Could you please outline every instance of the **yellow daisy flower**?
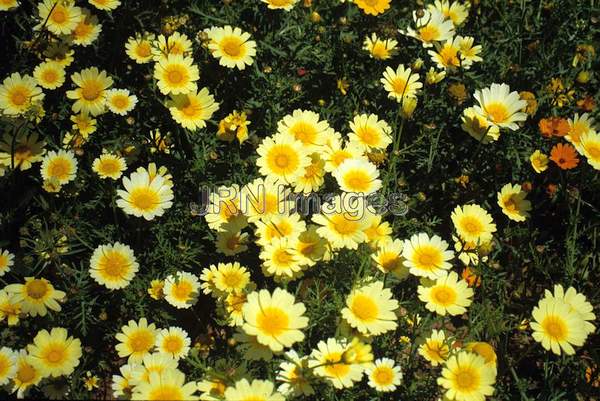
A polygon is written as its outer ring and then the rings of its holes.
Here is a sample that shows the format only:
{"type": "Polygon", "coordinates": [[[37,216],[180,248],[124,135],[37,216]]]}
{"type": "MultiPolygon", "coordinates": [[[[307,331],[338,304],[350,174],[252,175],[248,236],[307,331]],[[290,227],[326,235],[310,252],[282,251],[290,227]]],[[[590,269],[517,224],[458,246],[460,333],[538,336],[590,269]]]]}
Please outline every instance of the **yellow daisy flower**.
{"type": "Polygon", "coordinates": [[[134,387],[150,381],[150,375],[153,373],[163,374],[164,372],[176,370],[178,363],[173,357],[167,354],[155,352],[144,356],[141,364],[135,364],[132,371],[130,382],[134,387]]]}
{"type": "Polygon", "coordinates": [[[264,275],[269,277],[274,276],[275,281],[289,281],[298,278],[302,273],[304,259],[297,255],[297,250],[291,246],[291,242],[286,238],[273,238],[270,242],[265,245],[258,257],[263,261],[262,270],[264,275]]]}
{"type": "Polygon", "coordinates": [[[433,329],[431,334],[419,348],[418,353],[431,363],[434,367],[444,363],[447,360],[450,353],[450,348],[452,344],[447,338],[443,330],[437,330],[433,329]]]}
{"type": "Polygon", "coordinates": [[[467,107],[461,116],[462,123],[461,128],[475,139],[483,144],[487,144],[498,139],[500,136],[500,131],[499,127],[494,125],[486,119],[484,115],[478,113],[474,107],[467,107]]]}
{"type": "Polygon", "coordinates": [[[19,4],[17,0],[1,0],[0,3],[0,11],[8,11],[19,6],[19,4]]]}
{"type": "Polygon", "coordinates": [[[566,355],[572,355],[576,352],[573,346],[582,346],[588,335],[584,319],[575,311],[571,307],[564,299],[552,297],[545,297],[539,301],[538,305],[532,311],[533,320],[530,324],[533,331],[532,335],[535,341],[539,342],[547,350],[551,350],[555,355],[560,355],[562,350],[566,355]]]}
{"type": "Polygon", "coordinates": [[[178,327],[170,327],[167,329],[163,329],[158,333],[156,341],[157,351],[169,355],[176,360],[178,360],[186,357],[189,352],[191,341],[186,331],[178,327]]]}
{"type": "Polygon", "coordinates": [[[126,364],[120,367],[119,370],[121,374],[119,375],[113,375],[112,378],[111,388],[112,388],[114,397],[127,397],[131,394],[132,390],[132,386],[131,382],[135,365],[126,364]]]}
{"type": "Polygon", "coordinates": [[[72,33],[76,27],[81,17],[81,8],[74,6],[74,2],[70,0],[62,0],[58,1],[52,0],[43,0],[38,5],[39,24],[34,29],[40,29],[43,25],[52,33],[58,36],[63,35],[68,35],[72,33]]]}
{"type": "Polygon", "coordinates": [[[398,239],[393,240],[389,240],[378,246],[377,251],[371,255],[377,269],[385,273],[391,273],[400,279],[403,279],[407,277],[409,273],[408,268],[405,266],[402,254],[404,242],[398,239]]]}
{"type": "Polygon", "coordinates": [[[231,263],[218,263],[214,279],[214,284],[217,290],[223,294],[227,294],[235,292],[242,292],[250,282],[250,274],[248,270],[237,262],[231,263]]]}
{"type": "Polygon", "coordinates": [[[115,337],[119,342],[115,347],[119,357],[123,358],[128,357],[128,363],[141,363],[144,356],[148,355],[154,347],[156,343],[156,339],[158,332],[154,323],[148,325],[147,318],[142,318],[137,322],[130,320],[127,325],[122,327],[121,332],[117,333],[115,337]]]}
{"type": "Polygon", "coordinates": [[[208,31],[209,41],[208,47],[214,57],[218,59],[220,65],[230,68],[237,68],[242,71],[248,65],[252,65],[254,61],[253,58],[256,54],[256,42],[248,39],[252,36],[248,33],[243,31],[239,28],[233,28],[228,25],[224,27],[215,28],[208,31]]]}
{"type": "Polygon", "coordinates": [[[447,398],[459,401],[484,401],[487,396],[491,396],[494,392],[493,386],[496,378],[496,367],[486,363],[484,358],[474,353],[466,351],[460,351],[455,355],[451,356],[445,364],[442,370],[441,377],[437,378],[437,383],[446,390],[445,394],[447,398]]]}
{"type": "Polygon", "coordinates": [[[390,8],[391,0],[353,0],[356,5],[366,14],[375,16],[381,14],[390,8]]]}
{"type": "Polygon", "coordinates": [[[406,31],[400,30],[401,33],[407,36],[412,37],[420,41],[425,48],[433,46],[434,42],[443,42],[453,37],[455,32],[453,22],[450,20],[446,20],[445,15],[435,9],[425,10],[420,14],[413,10],[413,17],[415,28],[407,27],[406,31]]]}
{"type": "Polygon", "coordinates": [[[86,47],[92,44],[98,37],[102,29],[102,25],[98,23],[98,18],[90,13],[88,9],[83,9],[78,23],[73,31],[72,35],[74,44],[86,47]]]}
{"type": "Polygon", "coordinates": [[[66,296],[65,292],[55,289],[49,281],[43,278],[25,277],[25,284],[10,284],[3,289],[8,293],[15,295],[15,300],[21,303],[22,312],[34,317],[38,315],[44,317],[47,313],[47,308],[57,312],[61,312],[61,306],[57,301],[61,300],[66,296]]]}
{"type": "Polygon", "coordinates": [[[245,360],[259,360],[270,361],[273,357],[273,351],[267,346],[257,341],[257,336],[251,336],[242,331],[238,331],[233,335],[233,339],[237,344],[236,348],[238,352],[242,353],[245,360]]]}
{"type": "Polygon", "coordinates": [[[397,318],[394,311],[398,308],[398,302],[394,299],[390,290],[384,287],[383,282],[379,281],[353,290],[346,300],[346,307],[341,310],[342,316],[350,326],[356,329],[363,335],[372,336],[380,335],[397,327],[397,318]]]}
{"type": "Polygon", "coordinates": [[[170,100],[166,104],[170,112],[173,119],[184,128],[194,131],[200,128],[204,128],[206,123],[219,108],[219,103],[215,101],[214,97],[207,88],[202,88],[199,92],[193,91],[186,94],[172,95],[170,100]]]}
{"type": "Polygon", "coordinates": [[[256,162],[259,169],[259,173],[265,176],[280,179],[286,183],[294,183],[297,179],[305,174],[305,169],[311,164],[311,160],[307,151],[303,144],[290,135],[284,134],[277,134],[273,136],[265,138],[257,150],[259,157],[256,162]]]}
{"type": "Polygon", "coordinates": [[[55,61],[45,61],[38,65],[33,71],[33,75],[39,85],[44,88],[51,90],[56,89],[60,87],[64,84],[65,80],[65,70],[62,65],[55,61]]]}
{"type": "Polygon", "coordinates": [[[517,184],[514,185],[510,184],[505,184],[497,195],[498,204],[501,208],[503,213],[512,220],[519,222],[525,221],[530,214],[527,212],[531,210],[531,202],[525,199],[527,193],[521,189],[521,186],[517,184]]]}
{"type": "Polygon", "coordinates": [[[244,228],[246,224],[246,217],[242,215],[241,206],[241,194],[239,186],[236,184],[229,186],[224,186],[218,187],[215,191],[211,191],[208,197],[208,204],[206,210],[205,219],[208,225],[212,230],[221,231],[225,231],[225,226],[229,223],[237,222],[236,227],[240,229],[244,228]]]}
{"type": "Polygon", "coordinates": [[[466,312],[466,308],[472,303],[473,291],[464,280],[459,280],[457,273],[453,272],[443,272],[436,278],[434,282],[428,285],[418,285],[418,295],[420,300],[426,303],[425,308],[442,316],[448,314],[452,316],[460,315],[466,312]]]}
{"type": "Polygon", "coordinates": [[[187,56],[191,54],[192,50],[192,41],[184,34],[177,32],[173,32],[172,34],[166,37],[163,35],[159,35],[156,40],[153,41],[153,57],[155,61],[157,61],[170,55],[178,55],[187,56]]]}
{"type": "Polygon", "coordinates": [[[328,137],[333,131],[326,120],[320,120],[320,115],[310,110],[295,109],[292,113],[285,116],[278,122],[277,133],[291,136],[302,143],[306,147],[308,152],[320,152],[328,137]]]}
{"type": "Polygon", "coordinates": [[[249,294],[243,308],[244,323],[243,329],[246,334],[257,337],[258,342],[268,347],[275,352],[281,351],[285,347],[291,347],[294,343],[304,340],[304,335],[301,330],[308,326],[308,318],[304,316],[306,310],[303,303],[296,303],[293,295],[279,287],[272,294],[265,290],[255,291],[249,294]]]}
{"type": "Polygon", "coordinates": [[[73,90],[67,91],[67,97],[75,101],[72,107],[73,112],[78,113],[88,113],[95,117],[105,112],[106,94],[106,90],[112,86],[113,82],[112,78],[107,75],[106,71],[99,71],[97,67],[92,67],[73,74],[70,78],[77,87],[73,90]]]}
{"type": "Polygon", "coordinates": [[[135,275],[139,268],[139,266],[132,250],[129,246],[117,242],[113,244],[101,245],[93,252],[90,262],[90,276],[99,284],[111,289],[121,289],[127,287],[135,275]]]}
{"type": "Polygon", "coordinates": [[[288,214],[277,215],[258,223],[255,233],[257,234],[258,238],[255,242],[261,246],[266,246],[272,241],[277,238],[285,238],[291,242],[299,237],[301,233],[306,230],[306,225],[298,213],[293,213],[288,215],[288,214]]]}
{"type": "Polygon", "coordinates": [[[308,375],[308,357],[306,356],[301,358],[294,350],[290,350],[285,353],[286,361],[282,362],[279,366],[277,377],[276,380],[283,383],[277,388],[281,394],[287,397],[310,396],[316,394],[310,382],[310,379],[308,375]]]}
{"type": "Polygon", "coordinates": [[[4,114],[11,116],[21,115],[27,112],[33,105],[41,103],[44,98],[44,94],[34,78],[28,75],[21,76],[18,72],[16,72],[5,78],[0,86],[0,108],[4,114]]]}
{"type": "Polygon", "coordinates": [[[532,166],[532,167],[536,173],[540,173],[544,171],[548,168],[549,160],[548,156],[542,153],[541,152],[540,150],[536,150],[535,152],[531,154],[530,158],[530,162],[532,166]]]}
{"type": "Polygon", "coordinates": [[[23,398],[27,390],[32,386],[36,386],[43,378],[41,373],[34,365],[32,361],[32,357],[28,355],[26,350],[19,350],[17,358],[17,370],[13,379],[12,392],[17,392],[17,398],[23,398]]]}
{"type": "Polygon", "coordinates": [[[95,132],[97,128],[96,123],[97,123],[96,119],[92,118],[89,114],[85,113],[79,113],[81,114],[73,115],[69,118],[73,123],[72,129],[77,131],[86,139],[90,134],[95,132]]]}
{"type": "Polygon", "coordinates": [[[366,152],[379,149],[386,149],[392,142],[392,128],[383,120],[379,120],[378,116],[374,114],[361,114],[354,117],[353,121],[350,122],[350,126],[351,132],[348,137],[350,145],[355,145],[366,152]]]}
{"type": "Polygon", "coordinates": [[[379,177],[379,172],[376,166],[363,158],[357,159],[347,159],[331,174],[336,180],[342,191],[357,193],[364,195],[368,195],[377,191],[381,188],[382,183],[379,177]]]}
{"type": "Polygon", "coordinates": [[[383,40],[378,37],[376,33],[372,33],[370,37],[366,37],[363,44],[363,49],[368,51],[371,58],[374,58],[380,60],[386,60],[390,58],[397,53],[397,46],[398,42],[393,39],[387,39],[383,40]]]}
{"type": "Polygon", "coordinates": [[[138,64],[145,64],[151,62],[153,58],[152,49],[152,43],[154,36],[150,34],[146,34],[144,35],[136,35],[136,37],[129,37],[127,42],[125,46],[127,56],[138,64]]]}
{"type": "Polygon", "coordinates": [[[137,96],[130,94],[129,90],[125,89],[111,89],[106,91],[106,104],[109,110],[114,113],[123,116],[127,114],[134,109],[138,101],[137,96]]]}
{"type": "Polygon", "coordinates": [[[325,162],[325,171],[331,173],[336,170],[345,160],[350,159],[364,158],[364,152],[363,148],[356,146],[355,142],[346,144],[344,145],[341,140],[334,139],[324,147],[322,156],[325,162]]]}
{"type": "Polygon", "coordinates": [[[117,155],[112,154],[108,153],[104,153],[94,160],[92,166],[92,170],[98,174],[102,178],[109,178],[115,180],[120,178],[127,167],[125,159],[117,155]]]}
{"type": "Polygon", "coordinates": [[[579,153],[582,153],[581,148],[581,137],[585,134],[591,132],[597,131],[594,118],[590,117],[589,113],[584,113],[580,116],[577,112],[572,119],[568,118],[569,129],[568,133],[565,137],[565,139],[575,146],[579,153]]]}
{"type": "Polygon", "coordinates": [[[344,196],[336,195],[331,201],[322,205],[321,213],[312,215],[312,221],[322,227],[317,228],[317,233],[328,241],[330,245],[333,249],[345,248],[352,249],[357,249],[359,244],[366,241],[367,237],[364,231],[368,226],[369,221],[365,216],[365,202],[363,197],[344,196]]]}
{"type": "Polygon", "coordinates": [[[388,392],[395,391],[397,387],[401,382],[403,376],[400,367],[395,365],[395,363],[392,359],[386,358],[381,358],[376,360],[375,360],[373,365],[365,369],[365,373],[368,379],[368,385],[377,391],[382,392],[388,392]]]}
{"type": "Polygon", "coordinates": [[[179,271],[174,275],[170,275],[164,280],[165,284],[163,290],[166,302],[179,309],[184,309],[189,308],[197,302],[198,292],[200,288],[200,283],[197,276],[187,272],[179,271]]]}
{"type": "Polygon", "coordinates": [[[68,333],[66,329],[61,327],[53,327],[50,332],[44,329],[38,332],[34,338],[33,343],[27,346],[27,351],[30,357],[29,360],[35,369],[39,371],[42,377],[56,377],[64,375],[70,375],[79,364],[79,360],[82,355],[81,343],[79,339],[72,337],[68,337],[68,333]]]}
{"type": "Polygon", "coordinates": [[[442,240],[439,236],[435,235],[430,238],[426,233],[420,233],[412,236],[409,240],[405,240],[403,249],[404,265],[410,269],[409,272],[414,275],[420,277],[425,277],[431,279],[435,279],[445,271],[450,269],[452,266],[449,262],[454,256],[453,250],[448,250],[448,243],[442,240]]]}
{"type": "Polygon", "coordinates": [[[437,66],[437,68],[444,70],[453,69],[463,67],[468,70],[469,65],[461,66],[461,60],[459,57],[459,53],[461,49],[460,44],[460,39],[456,37],[447,40],[441,45],[436,44],[436,51],[430,50],[428,52],[432,60],[437,66]]]}
{"type": "Polygon", "coordinates": [[[584,329],[587,334],[591,334],[595,331],[595,327],[591,322],[595,321],[596,317],[592,310],[594,310],[593,306],[589,303],[584,295],[579,293],[572,287],[570,287],[565,291],[561,284],[554,285],[554,292],[550,292],[549,290],[545,290],[545,298],[555,298],[563,301],[569,305],[571,311],[579,315],[583,321],[584,329]]]}
{"type": "Polygon", "coordinates": [[[457,232],[461,239],[468,243],[472,243],[478,245],[490,242],[492,239],[492,234],[496,231],[496,227],[490,214],[480,206],[475,203],[470,205],[456,206],[451,215],[452,221],[457,232]]]}
{"type": "Polygon", "coordinates": [[[127,214],[143,218],[149,221],[158,216],[162,216],[166,210],[171,207],[173,198],[172,183],[159,174],[151,178],[150,171],[140,168],[128,177],[123,177],[123,183],[125,190],[118,190],[119,199],[115,203],[127,214]]]}
{"type": "Polygon", "coordinates": [[[388,66],[385,71],[380,81],[383,84],[384,88],[388,93],[388,97],[394,99],[399,103],[403,103],[405,98],[411,98],[416,96],[420,88],[422,88],[422,84],[419,80],[419,73],[414,73],[413,75],[411,68],[406,68],[401,63],[395,70],[388,66]]]}
{"type": "Polygon", "coordinates": [[[310,225],[307,230],[300,234],[298,238],[295,242],[292,242],[292,248],[294,248],[300,264],[307,267],[314,266],[319,260],[323,259],[326,252],[327,241],[318,234],[317,231],[318,227],[315,225],[310,225]]]}
{"type": "Polygon", "coordinates": [[[164,296],[163,290],[164,288],[164,281],[162,280],[156,280],[156,279],[151,281],[150,286],[147,291],[148,293],[151,297],[152,298],[156,300],[162,299],[164,296]]]}
{"type": "Polygon", "coordinates": [[[7,272],[9,272],[11,268],[14,264],[14,254],[11,253],[7,250],[0,248],[0,277],[4,276],[7,272]]]}
{"type": "Polygon", "coordinates": [[[520,111],[527,106],[527,102],[521,99],[518,92],[510,92],[510,87],[505,84],[499,84],[493,83],[490,87],[475,91],[474,97],[479,104],[474,106],[474,111],[485,118],[492,125],[501,128],[507,128],[514,131],[519,128],[518,122],[526,121],[528,115],[520,111]]]}
{"type": "Polygon", "coordinates": [[[374,249],[387,243],[392,241],[391,235],[392,229],[390,223],[382,220],[382,216],[368,209],[365,212],[367,222],[367,226],[364,230],[369,246],[374,249]]]}
{"type": "Polygon", "coordinates": [[[309,368],[313,369],[314,374],[327,380],[337,389],[352,387],[355,382],[361,381],[363,374],[364,368],[361,364],[346,360],[348,355],[348,345],[343,341],[339,341],[333,338],[329,338],[325,341],[321,341],[317,344],[317,348],[312,351],[308,364],[309,368]]]}
{"type": "Polygon", "coordinates": [[[197,66],[193,64],[194,60],[190,57],[185,57],[178,54],[176,55],[171,54],[158,60],[154,69],[154,77],[157,81],[157,85],[160,91],[165,95],[174,94],[172,95],[183,94],[187,94],[197,90],[196,82],[199,78],[199,70],[197,66]]]}
{"type": "Polygon", "coordinates": [[[72,151],[59,150],[59,152],[51,151],[46,154],[42,160],[41,171],[41,175],[44,180],[49,180],[56,179],[61,186],[75,179],[77,171],[77,162],[75,155],[72,151]]]}

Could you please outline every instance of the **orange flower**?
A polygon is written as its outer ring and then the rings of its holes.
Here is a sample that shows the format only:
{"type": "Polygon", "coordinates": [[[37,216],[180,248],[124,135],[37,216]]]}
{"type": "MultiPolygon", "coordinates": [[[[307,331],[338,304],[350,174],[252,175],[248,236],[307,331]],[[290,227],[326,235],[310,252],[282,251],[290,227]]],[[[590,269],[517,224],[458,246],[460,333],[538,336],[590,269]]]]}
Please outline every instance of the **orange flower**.
{"type": "Polygon", "coordinates": [[[463,269],[461,276],[467,282],[469,287],[474,287],[472,286],[479,287],[481,284],[481,278],[471,269],[468,266],[463,269]]]}
{"type": "Polygon", "coordinates": [[[550,159],[556,163],[562,170],[571,169],[578,165],[579,161],[575,148],[569,144],[564,144],[560,143],[551,148],[551,155],[550,159]]]}
{"type": "Polygon", "coordinates": [[[550,183],[550,184],[547,185],[546,191],[549,197],[552,197],[557,193],[558,189],[558,185],[550,183]]]}
{"type": "Polygon", "coordinates": [[[569,125],[567,120],[563,118],[557,117],[550,117],[548,118],[544,118],[539,121],[539,129],[541,133],[544,137],[550,137],[554,136],[559,137],[565,136],[569,131],[569,125]]]}
{"type": "Polygon", "coordinates": [[[586,96],[586,97],[577,101],[577,106],[582,110],[586,112],[590,112],[594,110],[595,106],[595,102],[594,98],[590,96],[586,96]]]}

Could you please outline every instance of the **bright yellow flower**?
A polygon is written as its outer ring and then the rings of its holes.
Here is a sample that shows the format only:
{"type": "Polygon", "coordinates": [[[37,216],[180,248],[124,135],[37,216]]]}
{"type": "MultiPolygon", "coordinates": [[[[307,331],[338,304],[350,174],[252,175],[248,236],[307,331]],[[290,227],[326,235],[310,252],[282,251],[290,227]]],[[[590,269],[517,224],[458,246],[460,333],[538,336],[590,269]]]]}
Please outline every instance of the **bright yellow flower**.
{"type": "Polygon", "coordinates": [[[57,377],[63,375],[70,375],[79,364],[79,360],[82,355],[81,343],[79,339],[68,336],[66,328],[56,327],[49,332],[46,330],[39,331],[33,340],[33,344],[27,345],[27,350],[30,357],[30,361],[34,368],[39,371],[42,377],[57,377]]]}

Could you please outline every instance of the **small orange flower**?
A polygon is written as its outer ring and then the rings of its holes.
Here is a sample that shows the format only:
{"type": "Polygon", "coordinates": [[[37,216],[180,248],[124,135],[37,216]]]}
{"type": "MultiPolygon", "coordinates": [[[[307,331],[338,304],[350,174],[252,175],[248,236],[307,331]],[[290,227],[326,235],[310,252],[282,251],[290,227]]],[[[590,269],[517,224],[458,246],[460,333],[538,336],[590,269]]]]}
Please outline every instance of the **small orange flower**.
{"type": "Polygon", "coordinates": [[[567,120],[563,118],[557,117],[550,117],[548,118],[544,118],[540,120],[538,125],[540,131],[543,136],[548,138],[553,136],[560,137],[565,136],[569,131],[569,125],[567,120]]]}
{"type": "Polygon", "coordinates": [[[596,104],[594,98],[588,95],[584,98],[577,101],[577,106],[582,110],[586,112],[590,112],[594,110],[596,104]]]}
{"type": "Polygon", "coordinates": [[[468,266],[463,269],[461,276],[467,282],[469,287],[474,287],[472,286],[479,287],[481,284],[481,277],[480,277],[471,269],[468,266]]]}
{"type": "Polygon", "coordinates": [[[550,183],[550,184],[547,185],[546,191],[549,197],[553,197],[556,193],[558,190],[558,185],[550,183]]]}
{"type": "Polygon", "coordinates": [[[569,144],[564,144],[560,143],[551,148],[551,155],[550,159],[556,163],[563,170],[575,168],[578,165],[579,161],[575,148],[569,144]]]}

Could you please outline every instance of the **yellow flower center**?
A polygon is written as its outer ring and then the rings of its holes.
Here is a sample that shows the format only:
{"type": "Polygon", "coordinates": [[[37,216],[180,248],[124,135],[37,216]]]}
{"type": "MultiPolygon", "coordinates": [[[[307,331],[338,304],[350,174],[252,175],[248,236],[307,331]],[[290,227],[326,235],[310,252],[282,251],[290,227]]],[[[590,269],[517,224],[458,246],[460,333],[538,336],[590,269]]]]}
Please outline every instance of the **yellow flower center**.
{"type": "MultiPolygon", "coordinates": [[[[325,365],[325,371],[330,375],[336,377],[343,377],[347,375],[350,369],[349,365],[341,363],[333,363],[335,364],[325,365]]],[[[338,353],[332,353],[325,358],[326,363],[337,362],[341,361],[341,355],[338,353]]]]}
{"type": "Polygon", "coordinates": [[[167,77],[168,81],[172,84],[180,84],[184,79],[184,75],[181,70],[177,67],[174,67],[174,68],[167,71],[167,77]]]}
{"type": "Polygon", "coordinates": [[[278,249],[275,253],[273,258],[276,262],[277,264],[282,266],[286,266],[293,262],[293,255],[286,250],[284,249],[278,249]]]}
{"type": "Polygon", "coordinates": [[[136,208],[144,211],[148,211],[152,210],[160,203],[160,199],[158,194],[154,191],[149,188],[137,188],[132,191],[131,196],[131,201],[132,205],[136,208]]]}
{"type": "Polygon", "coordinates": [[[553,315],[549,315],[542,321],[542,326],[549,337],[558,342],[563,341],[567,338],[568,333],[568,329],[563,319],[559,316],[553,315]]]}
{"type": "Polygon", "coordinates": [[[11,98],[12,103],[18,106],[20,106],[24,105],[27,101],[28,97],[23,88],[18,88],[12,93],[11,98]]]}
{"type": "Polygon", "coordinates": [[[120,165],[117,160],[111,159],[106,159],[106,160],[101,161],[99,170],[104,174],[107,175],[112,175],[118,173],[120,170],[120,165]]]}
{"type": "Polygon", "coordinates": [[[34,279],[26,284],[26,290],[27,294],[30,298],[37,299],[35,300],[44,298],[49,291],[49,288],[45,281],[41,279],[34,279]]]}
{"type": "Polygon", "coordinates": [[[286,6],[290,4],[290,0],[269,0],[269,3],[274,6],[280,6],[278,7],[285,6],[286,6]]]}
{"type": "Polygon", "coordinates": [[[459,372],[455,374],[455,382],[456,386],[460,392],[469,392],[473,391],[478,387],[479,381],[479,374],[473,369],[464,367],[460,368],[459,372]]]}
{"type": "Polygon", "coordinates": [[[483,227],[480,221],[477,219],[473,217],[468,216],[463,218],[461,226],[462,226],[464,230],[468,232],[471,235],[477,235],[483,231],[483,227]]]}
{"type": "Polygon", "coordinates": [[[22,383],[28,383],[35,379],[36,375],[36,371],[30,364],[26,363],[21,363],[19,367],[19,369],[17,373],[17,380],[22,383]]]}
{"type": "Polygon", "coordinates": [[[316,141],[317,131],[313,125],[300,121],[302,122],[298,122],[292,127],[290,129],[296,139],[300,141],[305,144],[314,144],[316,141]]]}
{"type": "Polygon", "coordinates": [[[82,39],[89,35],[94,27],[90,24],[88,24],[84,21],[83,21],[79,23],[75,29],[74,33],[76,37],[82,39]]]}
{"type": "Polygon", "coordinates": [[[373,301],[371,297],[362,294],[358,294],[353,297],[350,309],[356,317],[363,321],[369,322],[377,319],[378,313],[378,309],[377,304],[373,301]]]}
{"type": "Polygon", "coordinates": [[[176,353],[182,348],[183,344],[182,339],[176,336],[170,336],[165,340],[164,345],[164,349],[171,353],[176,353]]]}
{"type": "Polygon", "coordinates": [[[374,57],[378,59],[384,59],[388,58],[389,54],[389,53],[385,44],[383,41],[376,41],[373,45],[371,52],[374,57]]]}
{"type": "Polygon", "coordinates": [[[151,47],[149,43],[145,41],[140,43],[139,43],[136,48],[136,52],[139,57],[144,58],[149,57],[151,54],[151,47]]]}
{"type": "Polygon", "coordinates": [[[365,192],[369,190],[371,186],[371,178],[364,170],[354,170],[348,171],[344,177],[344,181],[347,187],[353,192],[365,192]]]}
{"type": "Polygon", "coordinates": [[[28,159],[31,155],[32,153],[31,149],[28,145],[24,144],[20,145],[19,145],[15,148],[14,159],[15,157],[15,162],[18,164],[23,161],[28,159]]]}
{"type": "Polygon", "coordinates": [[[432,25],[427,25],[419,29],[419,35],[422,41],[426,42],[430,42],[436,39],[439,35],[439,31],[438,31],[437,27],[436,27],[432,25]]]}
{"type": "Polygon", "coordinates": [[[506,209],[511,212],[515,212],[518,210],[516,201],[515,201],[513,196],[512,195],[505,199],[504,204],[505,209],[506,209]]]}
{"type": "Polygon", "coordinates": [[[589,155],[591,159],[600,159],[600,144],[596,143],[592,143],[594,144],[586,144],[585,149],[586,153],[589,155]]]}
{"type": "Polygon", "coordinates": [[[71,165],[68,159],[61,158],[57,158],[51,162],[48,168],[48,175],[53,178],[55,178],[59,180],[63,180],[67,179],[69,174],[71,170],[71,165]]]}
{"type": "Polygon", "coordinates": [[[492,103],[485,106],[485,110],[489,116],[491,120],[495,123],[501,123],[506,121],[510,117],[509,112],[505,105],[501,103],[492,103]]]}
{"type": "Polygon", "coordinates": [[[88,82],[81,88],[81,93],[84,99],[88,101],[93,101],[99,98],[102,91],[102,89],[99,84],[100,83],[94,82],[88,82]]]}
{"type": "Polygon", "coordinates": [[[421,246],[416,252],[415,258],[419,269],[432,270],[439,266],[443,262],[439,250],[432,246],[421,246]]]}
{"type": "Polygon", "coordinates": [[[145,330],[140,330],[132,335],[130,338],[130,347],[134,353],[138,353],[147,351],[153,344],[154,340],[152,335],[149,331],[145,330]]]}
{"type": "Polygon", "coordinates": [[[394,377],[392,369],[388,367],[378,367],[373,374],[373,379],[377,384],[382,385],[390,385],[392,382],[394,377]]]}
{"type": "Polygon", "coordinates": [[[439,53],[444,65],[447,66],[457,66],[460,64],[457,55],[457,51],[458,50],[451,46],[449,47],[444,47],[439,53]]]}
{"type": "Polygon", "coordinates": [[[231,37],[223,40],[221,45],[222,51],[231,57],[239,57],[242,52],[242,43],[239,38],[235,37],[231,37]]]}
{"type": "Polygon", "coordinates": [[[276,337],[285,332],[289,326],[289,317],[283,310],[277,307],[267,307],[262,309],[261,313],[257,317],[257,326],[262,332],[274,337],[276,337]]]}
{"type": "Polygon", "coordinates": [[[52,69],[46,69],[42,74],[42,79],[47,83],[53,83],[58,80],[58,75],[56,71],[52,69]]]}
{"type": "Polygon", "coordinates": [[[192,285],[187,281],[181,281],[177,283],[176,283],[173,288],[173,293],[175,297],[176,298],[180,300],[188,300],[193,290],[192,285]]]}
{"type": "Polygon", "coordinates": [[[51,16],[51,20],[56,23],[60,24],[64,23],[67,19],[67,11],[63,6],[59,5],[57,5],[54,9],[51,16]]]}
{"type": "Polygon", "coordinates": [[[63,360],[65,359],[65,349],[59,346],[55,346],[49,350],[45,355],[47,360],[48,361],[52,364],[57,364],[63,360]]]}
{"type": "Polygon", "coordinates": [[[223,274],[223,280],[227,287],[233,288],[237,287],[241,284],[242,280],[242,276],[239,272],[235,271],[231,272],[230,272],[223,274]]]}
{"type": "Polygon", "coordinates": [[[383,269],[387,272],[395,270],[403,265],[401,263],[401,258],[395,253],[383,253],[379,258],[379,262],[383,269]]]}
{"type": "Polygon", "coordinates": [[[105,254],[104,259],[100,264],[100,270],[103,270],[105,274],[113,278],[120,278],[124,276],[128,269],[129,263],[128,259],[124,256],[118,252],[113,251],[105,254]]]}
{"type": "Polygon", "coordinates": [[[449,287],[444,285],[440,285],[432,288],[431,292],[431,296],[436,303],[445,306],[451,305],[455,302],[457,297],[456,293],[453,289],[449,287]]]}
{"type": "Polygon", "coordinates": [[[357,221],[351,219],[353,218],[344,214],[337,214],[339,215],[334,215],[331,219],[334,228],[339,234],[344,235],[348,235],[354,233],[359,230],[359,225],[357,221]]]}
{"type": "Polygon", "coordinates": [[[356,133],[363,143],[370,146],[374,146],[377,145],[379,138],[379,134],[377,130],[370,126],[366,126],[358,129],[356,133]]]}
{"type": "Polygon", "coordinates": [[[406,87],[407,83],[408,82],[403,79],[398,77],[391,82],[394,92],[402,96],[405,92],[406,87]]]}
{"type": "Polygon", "coordinates": [[[125,109],[128,105],[129,104],[128,97],[123,95],[116,95],[111,99],[111,103],[118,109],[125,109]]]}

